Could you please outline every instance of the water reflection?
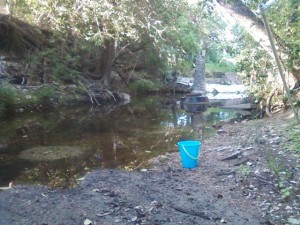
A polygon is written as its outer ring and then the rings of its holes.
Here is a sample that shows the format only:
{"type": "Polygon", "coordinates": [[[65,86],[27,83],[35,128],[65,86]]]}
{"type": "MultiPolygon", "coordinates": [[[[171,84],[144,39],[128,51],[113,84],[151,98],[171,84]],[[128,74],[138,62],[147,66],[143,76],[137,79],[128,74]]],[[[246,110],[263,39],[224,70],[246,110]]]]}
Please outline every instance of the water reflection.
{"type": "Polygon", "coordinates": [[[235,115],[229,111],[224,111],[209,109],[205,112],[197,113],[189,113],[180,107],[180,101],[166,100],[159,97],[143,98],[135,99],[129,104],[116,107],[112,106],[92,108],[86,107],[65,108],[54,112],[23,114],[13,119],[0,122],[0,186],[6,185],[14,179],[17,183],[33,183],[67,187],[74,185],[79,177],[90,170],[98,168],[110,168],[137,169],[147,166],[147,160],[157,155],[177,150],[176,143],[183,139],[201,139],[211,132],[211,125],[218,120],[235,115]],[[70,158],[64,156],[71,155],[68,148],[62,149],[56,161],[51,159],[51,150],[54,146],[61,148],[65,146],[75,146],[79,149],[85,149],[81,155],[70,158]],[[35,149],[28,152],[34,156],[35,160],[30,160],[27,155],[26,159],[21,157],[23,152],[29,149],[35,149]],[[34,151],[39,147],[44,150],[43,155],[34,151]],[[42,158],[36,160],[37,156],[42,158]],[[47,149],[48,145],[52,147],[47,149]]]}

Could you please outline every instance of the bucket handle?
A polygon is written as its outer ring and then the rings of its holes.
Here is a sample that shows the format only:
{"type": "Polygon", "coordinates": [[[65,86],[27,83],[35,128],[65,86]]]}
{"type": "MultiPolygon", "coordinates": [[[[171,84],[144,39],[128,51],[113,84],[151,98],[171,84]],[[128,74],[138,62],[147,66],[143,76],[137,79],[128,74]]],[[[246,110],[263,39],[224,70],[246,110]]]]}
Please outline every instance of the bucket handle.
{"type": "Polygon", "coordinates": [[[198,160],[200,156],[200,150],[197,157],[193,157],[186,149],[184,146],[185,145],[181,145],[179,146],[183,146],[182,147],[184,151],[191,159],[198,160]]]}

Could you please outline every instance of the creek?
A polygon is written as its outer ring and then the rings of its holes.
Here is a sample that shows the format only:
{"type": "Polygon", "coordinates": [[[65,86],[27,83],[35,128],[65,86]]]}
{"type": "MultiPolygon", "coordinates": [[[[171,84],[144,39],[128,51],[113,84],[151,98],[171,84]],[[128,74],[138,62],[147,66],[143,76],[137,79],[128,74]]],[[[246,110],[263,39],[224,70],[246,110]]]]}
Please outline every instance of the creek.
{"type": "Polygon", "coordinates": [[[215,130],[211,126],[219,121],[231,118],[237,115],[235,111],[209,107],[206,111],[195,114],[188,113],[180,107],[179,101],[173,101],[172,97],[168,98],[157,96],[134,98],[129,104],[116,106],[103,106],[95,107],[87,106],[67,107],[45,112],[21,113],[10,119],[0,120],[0,186],[7,186],[10,181],[20,184],[41,184],[62,187],[71,187],[76,185],[78,179],[91,170],[105,168],[115,168],[129,170],[143,169],[149,167],[147,161],[151,158],[165,153],[178,151],[176,144],[179,140],[190,139],[202,140],[209,136],[214,134],[215,130]]]}

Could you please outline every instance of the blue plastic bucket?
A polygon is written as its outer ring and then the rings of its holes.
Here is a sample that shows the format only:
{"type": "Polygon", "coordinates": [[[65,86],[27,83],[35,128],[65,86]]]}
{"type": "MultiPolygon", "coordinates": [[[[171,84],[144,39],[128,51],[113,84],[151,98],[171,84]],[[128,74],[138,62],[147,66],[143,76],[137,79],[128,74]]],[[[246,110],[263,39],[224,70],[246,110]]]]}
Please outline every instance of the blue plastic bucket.
{"type": "Polygon", "coordinates": [[[181,141],[177,143],[180,152],[182,163],[182,167],[185,168],[194,168],[198,166],[198,163],[200,154],[200,150],[201,142],[192,140],[188,140],[190,141],[181,141]]]}

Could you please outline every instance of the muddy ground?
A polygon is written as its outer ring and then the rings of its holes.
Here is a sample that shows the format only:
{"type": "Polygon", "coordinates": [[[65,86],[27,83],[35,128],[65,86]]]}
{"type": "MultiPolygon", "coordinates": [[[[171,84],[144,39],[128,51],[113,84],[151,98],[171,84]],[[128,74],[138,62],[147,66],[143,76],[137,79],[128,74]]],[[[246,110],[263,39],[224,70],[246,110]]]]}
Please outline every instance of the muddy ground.
{"type": "Polygon", "coordinates": [[[121,224],[141,224],[158,225],[163,224],[206,225],[221,224],[244,225],[300,224],[300,187],[299,156],[292,151],[286,151],[293,145],[292,132],[299,132],[300,126],[291,126],[291,113],[287,112],[271,118],[259,120],[226,123],[217,125],[218,134],[204,142],[201,148],[200,166],[196,169],[182,169],[179,154],[174,153],[157,157],[151,161],[153,166],[148,170],[130,172],[115,170],[101,170],[92,172],[86,175],[77,188],[69,190],[51,189],[46,187],[16,186],[0,193],[0,224],[91,224],[96,225],[121,224]]]}

